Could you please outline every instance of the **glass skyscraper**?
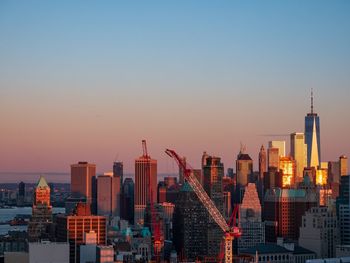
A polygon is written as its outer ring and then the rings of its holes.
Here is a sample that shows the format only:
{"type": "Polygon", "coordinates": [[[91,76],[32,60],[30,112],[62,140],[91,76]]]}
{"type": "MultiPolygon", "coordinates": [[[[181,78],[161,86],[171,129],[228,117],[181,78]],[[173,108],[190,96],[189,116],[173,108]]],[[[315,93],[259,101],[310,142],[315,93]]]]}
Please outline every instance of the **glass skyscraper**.
{"type": "Polygon", "coordinates": [[[317,169],[321,161],[321,157],[320,136],[320,120],[318,115],[313,110],[313,94],[311,94],[311,112],[306,115],[308,116],[305,116],[305,142],[307,145],[307,163],[308,167],[314,167],[317,169]]]}

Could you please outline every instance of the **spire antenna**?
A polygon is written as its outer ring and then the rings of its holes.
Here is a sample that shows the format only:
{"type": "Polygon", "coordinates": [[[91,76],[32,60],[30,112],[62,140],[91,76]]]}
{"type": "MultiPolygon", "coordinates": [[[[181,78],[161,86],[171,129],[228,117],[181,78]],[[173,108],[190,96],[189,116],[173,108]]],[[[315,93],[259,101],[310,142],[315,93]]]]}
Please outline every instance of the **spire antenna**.
{"type": "Polygon", "coordinates": [[[311,113],[312,115],[314,110],[313,101],[313,88],[311,88],[311,113]]]}

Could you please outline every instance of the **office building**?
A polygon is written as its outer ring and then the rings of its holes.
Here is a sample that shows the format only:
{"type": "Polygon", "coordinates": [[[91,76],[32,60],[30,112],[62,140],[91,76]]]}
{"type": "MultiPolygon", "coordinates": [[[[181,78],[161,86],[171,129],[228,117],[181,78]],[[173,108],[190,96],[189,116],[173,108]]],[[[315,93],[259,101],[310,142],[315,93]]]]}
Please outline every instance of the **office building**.
{"type": "Polygon", "coordinates": [[[24,182],[20,182],[18,186],[17,204],[17,206],[22,207],[20,206],[24,206],[25,198],[25,184],[24,182]]]}
{"type": "Polygon", "coordinates": [[[120,216],[120,193],[121,185],[120,187],[121,179],[120,175],[115,177],[113,173],[104,173],[103,175],[99,175],[97,179],[97,211],[98,215],[111,216],[120,216]]]}
{"type": "Polygon", "coordinates": [[[265,194],[266,190],[278,187],[278,188],[282,188],[282,174],[279,170],[279,169],[271,166],[267,173],[265,173],[264,178],[264,192],[265,194]]]}
{"type": "Polygon", "coordinates": [[[317,258],[331,258],[336,256],[336,247],[339,243],[339,231],[337,221],[336,213],[330,209],[326,207],[313,207],[305,213],[302,217],[302,224],[300,230],[299,245],[316,253],[317,258]]]}
{"type": "Polygon", "coordinates": [[[153,202],[157,202],[157,161],[153,159],[148,155],[143,155],[135,160],[135,189],[134,196],[135,194],[134,202],[134,206],[135,210],[134,214],[135,224],[143,225],[144,218],[144,214],[147,203],[153,202]]]}
{"type": "Polygon", "coordinates": [[[314,167],[316,170],[320,164],[321,160],[321,155],[320,132],[320,119],[318,115],[314,112],[313,99],[313,93],[311,93],[311,112],[306,115],[305,120],[305,142],[307,145],[307,166],[310,167],[314,167]]]}
{"type": "Polygon", "coordinates": [[[264,146],[262,145],[259,152],[259,180],[261,180],[262,182],[265,172],[267,172],[267,155],[264,146]]]}
{"type": "Polygon", "coordinates": [[[106,227],[107,221],[105,216],[100,216],[92,215],[90,207],[87,204],[79,203],[76,208],[74,215],[58,215],[56,219],[57,225],[57,241],[62,242],[66,242],[68,239],[70,250],[70,258],[69,263],[80,263],[80,245],[85,243],[84,234],[93,231],[96,233],[96,241],[97,245],[106,245],[107,235],[107,231],[106,227]]]}
{"type": "Polygon", "coordinates": [[[278,153],[279,157],[285,157],[286,155],[286,142],[284,141],[269,141],[269,148],[276,148],[278,149],[278,153]]]}
{"type": "Polygon", "coordinates": [[[305,187],[308,189],[284,189],[276,188],[267,190],[264,199],[264,210],[265,230],[266,234],[265,237],[267,242],[276,242],[277,237],[281,237],[296,241],[299,237],[299,229],[302,224],[302,217],[306,211],[313,207],[318,207],[318,197],[314,189],[305,187]]]}
{"type": "Polygon", "coordinates": [[[91,206],[93,212],[95,212],[96,198],[96,165],[86,162],[78,162],[78,164],[71,164],[71,197],[77,200],[83,200],[91,206]]]}
{"type": "MultiPolygon", "coordinates": [[[[224,200],[222,184],[222,180],[224,176],[224,167],[219,157],[208,156],[206,159],[206,163],[203,167],[204,189],[213,202],[221,213],[224,214],[224,200]]],[[[213,219],[209,215],[207,231],[208,239],[207,238],[208,246],[208,256],[215,256],[219,253],[220,249],[220,243],[222,239],[223,233],[221,229],[213,219]]]]}
{"type": "Polygon", "coordinates": [[[291,151],[291,157],[295,160],[296,170],[296,174],[295,179],[296,183],[302,182],[303,178],[303,172],[305,167],[307,167],[307,144],[305,144],[305,138],[304,133],[292,133],[290,137],[291,151]]]}
{"type": "Polygon", "coordinates": [[[265,227],[262,221],[262,211],[256,185],[250,182],[246,187],[242,203],[239,208],[240,217],[239,224],[242,234],[238,241],[238,250],[250,248],[265,242],[265,227]]]}
{"type": "Polygon", "coordinates": [[[272,168],[279,169],[279,149],[277,148],[268,148],[267,152],[268,158],[268,169],[274,169],[272,168]]]}
{"type": "Polygon", "coordinates": [[[123,182],[124,176],[123,166],[123,162],[114,162],[113,165],[113,176],[116,177],[120,177],[120,181],[122,185],[123,182]]]}
{"type": "Polygon", "coordinates": [[[50,236],[50,225],[52,222],[52,207],[50,203],[50,189],[44,177],[41,176],[39,180],[35,189],[34,196],[34,200],[32,208],[32,216],[28,225],[28,237],[30,242],[34,242],[39,241],[42,239],[48,239],[50,236]]]}
{"type": "Polygon", "coordinates": [[[344,176],[348,175],[348,158],[344,155],[343,155],[339,157],[339,168],[340,176],[344,176]]]}
{"type": "Polygon", "coordinates": [[[253,162],[251,158],[248,154],[246,154],[241,150],[237,157],[236,164],[236,177],[237,185],[244,186],[246,186],[248,183],[253,173],[253,162]]]}
{"type": "MultiPolygon", "coordinates": [[[[185,179],[184,170],[182,167],[183,166],[179,166],[179,183],[182,184],[184,183],[184,177],[185,179]]],[[[182,160],[185,165],[186,163],[186,157],[182,157],[182,160]]]]}
{"type": "Polygon", "coordinates": [[[279,166],[282,178],[282,186],[283,188],[287,188],[294,187],[295,183],[295,179],[296,167],[295,160],[294,160],[290,157],[280,157],[279,166]]]}
{"type": "Polygon", "coordinates": [[[125,178],[124,182],[123,183],[121,201],[121,218],[127,220],[132,224],[133,224],[134,220],[134,181],[130,178],[125,178]]]}
{"type": "Polygon", "coordinates": [[[204,233],[208,223],[208,214],[205,207],[201,203],[195,193],[186,181],[182,186],[179,193],[178,199],[176,200],[173,221],[173,229],[174,245],[178,255],[181,255],[188,260],[194,261],[195,259],[200,258],[207,254],[207,235],[204,233]]]}

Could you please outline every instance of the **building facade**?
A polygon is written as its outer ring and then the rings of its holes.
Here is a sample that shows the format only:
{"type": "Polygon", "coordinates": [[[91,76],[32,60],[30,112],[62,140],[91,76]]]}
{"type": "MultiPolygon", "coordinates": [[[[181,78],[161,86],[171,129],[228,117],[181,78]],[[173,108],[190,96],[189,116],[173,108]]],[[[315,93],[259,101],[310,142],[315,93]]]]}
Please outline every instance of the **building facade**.
{"type": "Polygon", "coordinates": [[[144,219],[144,214],[147,203],[153,202],[157,202],[157,161],[150,158],[150,156],[144,155],[135,160],[135,175],[134,210],[135,208],[134,215],[135,224],[143,225],[144,219]]]}
{"type": "Polygon", "coordinates": [[[120,202],[121,176],[114,176],[114,173],[105,173],[97,177],[97,211],[98,215],[111,216],[120,216],[120,206],[121,200],[120,202]]]}
{"type": "Polygon", "coordinates": [[[207,229],[208,221],[208,214],[205,207],[202,204],[193,190],[186,181],[181,188],[177,201],[176,200],[173,221],[173,229],[174,245],[179,256],[183,259],[194,261],[197,258],[203,258],[203,256],[207,255],[207,237],[205,229],[207,229]]]}
{"type": "Polygon", "coordinates": [[[265,243],[265,226],[262,220],[262,211],[256,185],[250,182],[246,187],[242,203],[239,208],[240,217],[239,226],[241,230],[242,234],[238,241],[238,251],[245,249],[250,248],[262,243],[265,243]]]}
{"type": "Polygon", "coordinates": [[[302,224],[300,230],[299,245],[308,249],[316,253],[317,258],[329,258],[336,257],[336,247],[339,243],[339,232],[337,220],[336,213],[330,209],[326,207],[314,207],[307,211],[302,218],[302,224]]]}
{"type": "Polygon", "coordinates": [[[29,241],[34,242],[38,241],[41,239],[48,239],[50,236],[50,224],[52,224],[52,207],[50,201],[50,188],[47,183],[44,177],[41,176],[39,180],[35,189],[34,196],[34,202],[32,208],[32,216],[28,225],[28,237],[29,241]]]}
{"type": "Polygon", "coordinates": [[[318,197],[314,189],[289,189],[273,188],[275,189],[270,189],[266,192],[264,200],[264,212],[266,239],[267,242],[276,242],[277,237],[281,237],[296,241],[299,237],[299,229],[302,224],[302,217],[306,211],[313,207],[318,207],[318,197]]]}
{"type": "Polygon", "coordinates": [[[320,119],[316,112],[315,114],[314,112],[313,101],[313,94],[311,94],[311,112],[306,115],[308,116],[305,116],[305,142],[307,145],[307,166],[310,167],[315,167],[316,170],[319,165],[320,165],[321,159],[321,155],[320,132],[320,119]]]}
{"type": "Polygon", "coordinates": [[[78,164],[71,164],[71,197],[77,200],[81,199],[86,201],[85,202],[91,206],[93,212],[96,212],[93,207],[96,202],[95,190],[96,176],[96,165],[86,162],[78,162],[78,164]]]}
{"type": "MultiPolygon", "coordinates": [[[[224,214],[224,200],[222,180],[224,176],[224,167],[219,157],[208,156],[206,159],[206,163],[203,167],[204,189],[212,200],[215,205],[223,216],[224,214]]],[[[213,219],[208,215],[207,237],[208,245],[208,256],[217,256],[220,251],[220,243],[223,236],[223,232],[213,219]]]]}
{"type": "Polygon", "coordinates": [[[302,181],[303,179],[303,173],[304,169],[307,165],[307,144],[305,144],[305,138],[304,133],[292,133],[290,137],[291,157],[295,160],[296,164],[296,180],[295,180],[297,183],[302,181]]]}
{"type": "Polygon", "coordinates": [[[80,245],[85,243],[84,239],[85,233],[89,233],[93,230],[96,234],[96,243],[99,245],[106,245],[107,241],[107,221],[105,216],[97,216],[91,214],[90,205],[79,203],[75,211],[74,215],[58,215],[56,219],[57,225],[57,241],[62,242],[69,242],[69,247],[70,263],[80,263],[80,245]]]}

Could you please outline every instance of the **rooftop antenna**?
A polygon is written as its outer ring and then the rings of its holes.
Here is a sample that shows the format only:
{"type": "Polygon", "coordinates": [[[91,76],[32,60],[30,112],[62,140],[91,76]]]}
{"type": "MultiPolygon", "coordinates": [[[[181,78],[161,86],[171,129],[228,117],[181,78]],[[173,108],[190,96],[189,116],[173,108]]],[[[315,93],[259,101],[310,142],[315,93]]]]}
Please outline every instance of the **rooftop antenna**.
{"type": "Polygon", "coordinates": [[[313,104],[313,88],[311,88],[311,114],[313,114],[314,107],[313,104]]]}

